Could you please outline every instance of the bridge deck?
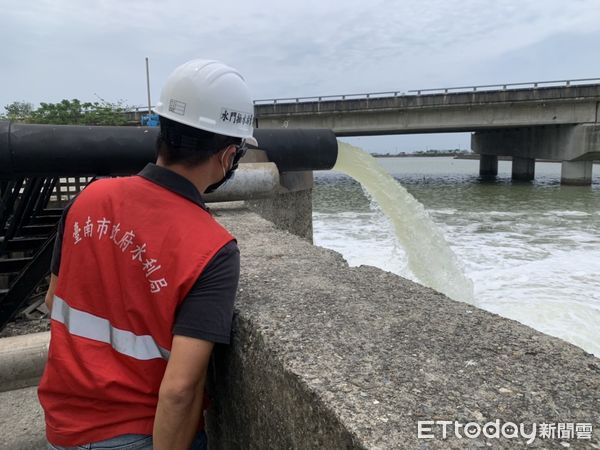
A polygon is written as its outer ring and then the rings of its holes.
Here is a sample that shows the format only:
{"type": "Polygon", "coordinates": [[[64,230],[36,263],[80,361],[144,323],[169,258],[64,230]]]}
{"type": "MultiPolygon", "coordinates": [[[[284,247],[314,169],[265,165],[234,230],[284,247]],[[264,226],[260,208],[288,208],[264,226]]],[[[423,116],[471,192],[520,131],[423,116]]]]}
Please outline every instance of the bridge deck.
{"type": "Polygon", "coordinates": [[[340,136],[390,134],[442,132],[465,132],[503,128],[592,123],[597,123],[600,100],[600,84],[555,87],[415,95],[403,95],[371,98],[306,101],[290,101],[256,105],[256,115],[259,127],[331,128],[340,136]]]}

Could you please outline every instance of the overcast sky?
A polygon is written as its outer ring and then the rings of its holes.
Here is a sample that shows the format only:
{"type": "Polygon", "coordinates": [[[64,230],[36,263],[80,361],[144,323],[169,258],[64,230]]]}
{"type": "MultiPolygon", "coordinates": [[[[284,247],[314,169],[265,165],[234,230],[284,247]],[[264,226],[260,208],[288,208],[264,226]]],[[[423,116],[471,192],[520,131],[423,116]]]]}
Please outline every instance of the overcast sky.
{"type": "MultiPolygon", "coordinates": [[[[380,0],[304,0],[300,2],[257,0],[244,2],[140,1],[95,0],[91,2],[59,0],[0,1],[0,82],[0,107],[15,101],[56,102],[65,99],[123,101],[128,105],[146,105],[145,56],[150,58],[152,102],[158,98],[162,83],[173,68],[187,60],[198,57],[221,60],[238,69],[245,76],[255,99],[369,92],[530,81],[600,77],[600,0],[495,0],[424,0],[402,1],[380,0]]],[[[464,134],[357,138],[350,140],[372,151],[393,152],[412,149],[469,147],[469,135],[464,134]]]]}

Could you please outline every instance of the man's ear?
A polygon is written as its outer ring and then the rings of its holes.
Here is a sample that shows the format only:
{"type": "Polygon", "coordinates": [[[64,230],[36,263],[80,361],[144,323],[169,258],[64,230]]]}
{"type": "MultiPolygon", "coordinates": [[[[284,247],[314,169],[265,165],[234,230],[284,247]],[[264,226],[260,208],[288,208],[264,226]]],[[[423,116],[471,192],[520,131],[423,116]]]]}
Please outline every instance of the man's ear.
{"type": "Polygon", "coordinates": [[[233,143],[225,148],[225,155],[223,159],[230,165],[232,164],[234,156],[236,152],[236,147],[233,143]]]}
{"type": "Polygon", "coordinates": [[[227,157],[227,153],[229,149],[229,146],[222,148],[215,153],[213,155],[214,159],[220,163],[222,161],[226,161],[227,157]]]}

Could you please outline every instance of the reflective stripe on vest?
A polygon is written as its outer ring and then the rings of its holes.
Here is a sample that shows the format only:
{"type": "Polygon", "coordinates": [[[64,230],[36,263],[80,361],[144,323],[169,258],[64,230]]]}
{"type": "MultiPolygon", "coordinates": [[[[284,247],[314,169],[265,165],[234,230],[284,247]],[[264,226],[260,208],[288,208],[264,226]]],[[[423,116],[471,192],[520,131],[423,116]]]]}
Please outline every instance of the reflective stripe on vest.
{"type": "Polygon", "coordinates": [[[151,335],[137,335],[129,331],[114,327],[108,320],[71,307],[60,297],[54,295],[51,318],[65,325],[70,334],[109,344],[116,352],[141,360],[148,360],[158,358],[168,360],[170,352],[158,345],[151,335]]]}

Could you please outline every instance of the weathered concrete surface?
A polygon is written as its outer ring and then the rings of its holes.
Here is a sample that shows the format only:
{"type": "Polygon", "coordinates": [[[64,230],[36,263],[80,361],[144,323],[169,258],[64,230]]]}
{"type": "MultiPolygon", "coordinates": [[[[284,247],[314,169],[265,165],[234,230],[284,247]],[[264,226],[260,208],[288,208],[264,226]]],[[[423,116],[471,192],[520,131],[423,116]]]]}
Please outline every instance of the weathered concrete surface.
{"type": "Polygon", "coordinates": [[[339,254],[313,246],[246,211],[232,209],[217,218],[236,234],[241,248],[243,270],[238,297],[233,346],[218,348],[210,381],[216,398],[209,421],[213,449],[246,448],[291,448],[456,449],[487,447],[509,449],[525,447],[523,439],[442,439],[438,428],[436,439],[422,440],[417,439],[417,420],[457,420],[461,423],[499,421],[523,423],[593,423],[594,433],[591,441],[537,439],[528,448],[600,448],[600,360],[572,345],[464,303],[455,302],[438,293],[387,272],[369,267],[349,268],[339,254]]]}
{"type": "Polygon", "coordinates": [[[39,450],[46,449],[44,416],[37,397],[37,386],[0,393],[0,449],[7,450],[39,450]]]}
{"type": "Polygon", "coordinates": [[[312,243],[313,230],[312,223],[312,190],[306,190],[278,195],[270,198],[254,200],[250,200],[245,202],[249,209],[258,214],[265,219],[271,222],[280,229],[288,231],[307,240],[312,243]]]}
{"type": "Polygon", "coordinates": [[[17,389],[30,386],[37,384],[43,372],[48,351],[49,341],[49,332],[41,332],[32,334],[3,338],[0,339],[0,392],[17,389]]]}
{"type": "Polygon", "coordinates": [[[312,243],[313,230],[312,215],[312,195],[313,177],[312,172],[290,172],[281,174],[281,180],[282,188],[289,191],[268,198],[248,200],[245,203],[248,208],[274,224],[279,228],[290,232],[307,240],[312,243]]]}
{"type": "Polygon", "coordinates": [[[563,161],[561,165],[561,184],[570,185],[590,185],[592,181],[593,165],[593,161],[563,161]]]}

